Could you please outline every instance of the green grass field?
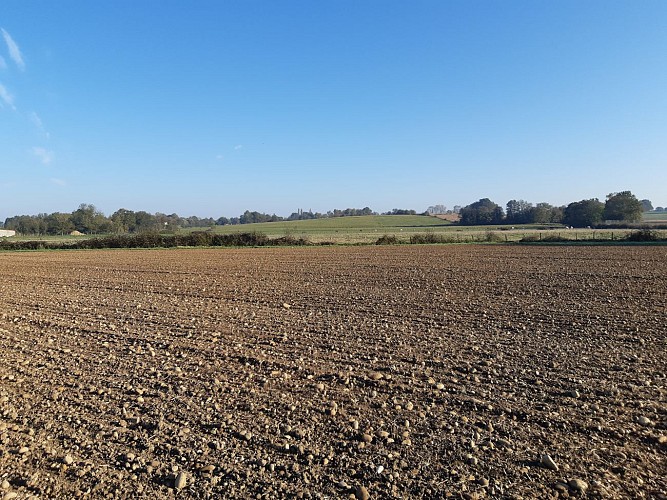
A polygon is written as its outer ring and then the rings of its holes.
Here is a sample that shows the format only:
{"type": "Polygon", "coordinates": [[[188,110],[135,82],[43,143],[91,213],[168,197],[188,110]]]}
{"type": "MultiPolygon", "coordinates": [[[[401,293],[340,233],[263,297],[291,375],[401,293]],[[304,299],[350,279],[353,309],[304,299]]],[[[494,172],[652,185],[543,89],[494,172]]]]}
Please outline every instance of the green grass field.
{"type": "Polygon", "coordinates": [[[330,241],[340,243],[352,243],[374,241],[384,234],[407,235],[429,231],[441,231],[452,227],[450,222],[427,216],[357,216],[295,221],[286,221],[228,226],[215,226],[212,231],[219,234],[226,234],[257,231],[272,237],[289,235],[307,238],[314,242],[330,241]]]}
{"type": "Polygon", "coordinates": [[[660,222],[667,223],[667,212],[644,212],[642,220],[644,222],[649,222],[656,223],[660,222]]]}
{"type": "MultiPolygon", "coordinates": [[[[513,229],[509,226],[502,225],[463,227],[435,217],[415,215],[416,216],[366,216],[333,218],[299,221],[288,221],[226,226],[215,226],[212,231],[219,234],[225,234],[247,232],[261,232],[273,238],[287,235],[306,238],[314,243],[331,242],[342,244],[373,243],[383,235],[394,235],[399,241],[407,242],[412,235],[430,233],[442,235],[455,242],[491,241],[517,241],[529,234],[555,234],[561,228],[560,234],[572,236],[572,239],[590,239],[596,237],[596,232],[591,230],[565,230],[559,225],[524,225],[513,229]]],[[[188,230],[210,230],[208,227],[188,230]]],[[[605,239],[611,239],[611,232],[604,231],[609,234],[605,239]]]]}

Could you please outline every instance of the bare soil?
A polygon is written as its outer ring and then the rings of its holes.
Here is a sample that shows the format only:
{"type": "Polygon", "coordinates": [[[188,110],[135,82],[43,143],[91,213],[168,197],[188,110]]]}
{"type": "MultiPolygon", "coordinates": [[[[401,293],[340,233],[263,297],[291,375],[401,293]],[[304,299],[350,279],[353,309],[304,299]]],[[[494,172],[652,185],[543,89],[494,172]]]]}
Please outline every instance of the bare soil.
{"type": "Polygon", "coordinates": [[[659,247],[400,246],[229,250],[83,251],[0,254],[0,498],[348,498],[552,498],[574,496],[597,498],[667,498],[667,359],[666,332],[667,248],[659,247]]]}

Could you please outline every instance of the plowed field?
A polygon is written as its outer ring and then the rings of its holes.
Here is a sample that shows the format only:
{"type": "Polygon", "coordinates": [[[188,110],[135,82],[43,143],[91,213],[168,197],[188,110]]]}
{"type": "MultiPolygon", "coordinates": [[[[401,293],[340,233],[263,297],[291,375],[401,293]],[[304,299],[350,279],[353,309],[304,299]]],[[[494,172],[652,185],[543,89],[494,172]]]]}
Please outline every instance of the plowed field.
{"type": "Polygon", "coordinates": [[[661,247],[400,246],[229,250],[83,251],[0,254],[0,497],[15,498],[277,498],[295,496],[310,498],[545,498],[563,496],[664,498],[667,491],[667,248],[661,247]]]}

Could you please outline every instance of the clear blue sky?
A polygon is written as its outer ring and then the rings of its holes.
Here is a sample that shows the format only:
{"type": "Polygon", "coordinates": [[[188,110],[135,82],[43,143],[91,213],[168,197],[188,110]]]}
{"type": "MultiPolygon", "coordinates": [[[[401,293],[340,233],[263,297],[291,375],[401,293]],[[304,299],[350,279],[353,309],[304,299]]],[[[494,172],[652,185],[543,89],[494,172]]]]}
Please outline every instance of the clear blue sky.
{"type": "Polygon", "coordinates": [[[12,215],[75,210],[80,203],[93,203],[107,215],[120,208],[204,216],[235,216],[247,209],[286,215],[299,208],[316,210],[369,206],[379,212],[401,207],[422,210],[431,204],[466,205],[486,196],[502,205],[512,198],[558,205],[628,189],[660,206],[667,206],[667,0],[560,0],[556,1],[472,0],[189,1],[157,0],[71,1],[1,0],[0,17],[0,220],[12,215]]]}

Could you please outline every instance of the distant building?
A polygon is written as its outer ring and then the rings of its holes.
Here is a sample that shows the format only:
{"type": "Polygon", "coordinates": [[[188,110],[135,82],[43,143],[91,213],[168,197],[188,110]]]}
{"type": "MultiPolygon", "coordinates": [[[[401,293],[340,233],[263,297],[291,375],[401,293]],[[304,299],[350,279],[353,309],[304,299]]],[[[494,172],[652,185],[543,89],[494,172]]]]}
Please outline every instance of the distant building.
{"type": "Polygon", "coordinates": [[[0,237],[11,237],[15,236],[16,232],[13,230],[0,230],[0,237]]]}

